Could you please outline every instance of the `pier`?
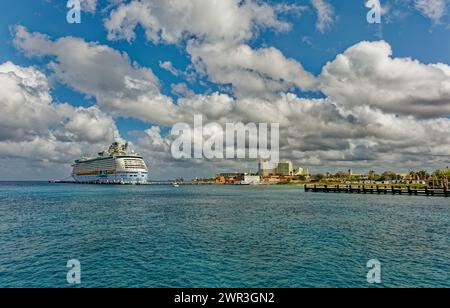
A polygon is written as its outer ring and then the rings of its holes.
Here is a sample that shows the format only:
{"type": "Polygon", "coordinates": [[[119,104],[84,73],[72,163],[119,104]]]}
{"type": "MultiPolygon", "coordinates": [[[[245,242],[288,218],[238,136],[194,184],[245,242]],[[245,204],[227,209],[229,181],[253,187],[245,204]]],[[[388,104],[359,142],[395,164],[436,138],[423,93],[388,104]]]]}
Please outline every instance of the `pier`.
{"type": "Polygon", "coordinates": [[[431,188],[427,187],[423,188],[403,187],[396,187],[394,186],[390,187],[386,186],[382,187],[381,186],[353,185],[311,185],[305,184],[305,192],[326,193],[336,193],[359,194],[395,195],[423,196],[434,197],[450,197],[450,192],[447,187],[441,188],[431,188]]]}

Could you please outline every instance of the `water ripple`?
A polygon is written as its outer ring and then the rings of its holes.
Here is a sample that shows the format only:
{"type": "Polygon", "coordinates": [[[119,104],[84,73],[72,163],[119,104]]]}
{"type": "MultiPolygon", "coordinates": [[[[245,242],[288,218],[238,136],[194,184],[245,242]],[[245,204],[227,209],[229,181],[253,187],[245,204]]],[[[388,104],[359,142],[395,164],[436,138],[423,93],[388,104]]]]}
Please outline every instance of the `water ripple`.
{"type": "Polygon", "coordinates": [[[179,188],[150,186],[142,187],[82,186],[14,183],[8,185],[0,184],[0,287],[66,287],[66,262],[70,259],[80,259],[82,266],[82,287],[369,287],[366,280],[366,261],[376,258],[382,262],[382,287],[450,287],[450,206],[447,199],[398,196],[378,196],[311,194],[304,193],[300,187],[183,187],[179,188]]]}

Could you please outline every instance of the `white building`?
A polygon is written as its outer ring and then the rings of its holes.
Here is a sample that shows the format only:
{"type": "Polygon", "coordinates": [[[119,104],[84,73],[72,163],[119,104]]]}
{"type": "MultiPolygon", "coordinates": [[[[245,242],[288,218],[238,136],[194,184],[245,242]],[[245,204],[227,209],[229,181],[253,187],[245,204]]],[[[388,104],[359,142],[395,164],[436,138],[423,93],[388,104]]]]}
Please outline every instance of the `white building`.
{"type": "Polygon", "coordinates": [[[244,177],[243,184],[256,185],[261,183],[261,178],[260,176],[246,175],[244,177]]]}

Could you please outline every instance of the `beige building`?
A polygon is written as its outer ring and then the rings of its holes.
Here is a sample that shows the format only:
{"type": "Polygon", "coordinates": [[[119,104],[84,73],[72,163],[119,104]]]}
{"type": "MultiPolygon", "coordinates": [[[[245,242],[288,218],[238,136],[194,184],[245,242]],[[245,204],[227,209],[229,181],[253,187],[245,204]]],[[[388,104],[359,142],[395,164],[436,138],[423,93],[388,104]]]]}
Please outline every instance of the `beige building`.
{"type": "Polygon", "coordinates": [[[271,168],[272,164],[267,160],[261,160],[259,163],[259,170],[258,174],[262,177],[277,176],[306,176],[306,177],[310,176],[310,172],[308,168],[303,168],[299,167],[298,169],[294,169],[292,161],[282,161],[275,165],[275,168],[271,168]]]}
{"type": "Polygon", "coordinates": [[[294,175],[297,176],[306,176],[306,177],[310,176],[310,173],[308,168],[303,168],[299,167],[298,169],[294,170],[294,175]]]}
{"type": "Polygon", "coordinates": [[[265,177],[269,176],[273,173],[272,172],[270,161],[266,160],[261,160],[259,163],[259,175],[265,177]]]}

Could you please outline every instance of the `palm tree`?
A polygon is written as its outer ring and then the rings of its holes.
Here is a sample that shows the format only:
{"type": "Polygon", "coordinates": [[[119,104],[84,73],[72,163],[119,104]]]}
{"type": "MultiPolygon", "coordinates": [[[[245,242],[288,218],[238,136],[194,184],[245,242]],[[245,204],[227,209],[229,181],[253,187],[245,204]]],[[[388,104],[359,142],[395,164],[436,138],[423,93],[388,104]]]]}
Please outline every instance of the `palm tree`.
{"type": "Polygon", "coordinates": [[[427,171],[421,170],[423,171],[419,171],[417,174],[420,180],[427,180],[430,176],[430,175],[427,171]]]}
{"type": "Polygon", "coordinates": [[[410,178],[413,180],[420,180],[420,178],[416,172],[412,171],[409,173],[410,178]]]}
{"type": "Polygon", "coordinates": [[[444,172],[440,170],[436,170],[434,173],[434,176],[438,179],[440,179],[444,176],[444,172]]]}

